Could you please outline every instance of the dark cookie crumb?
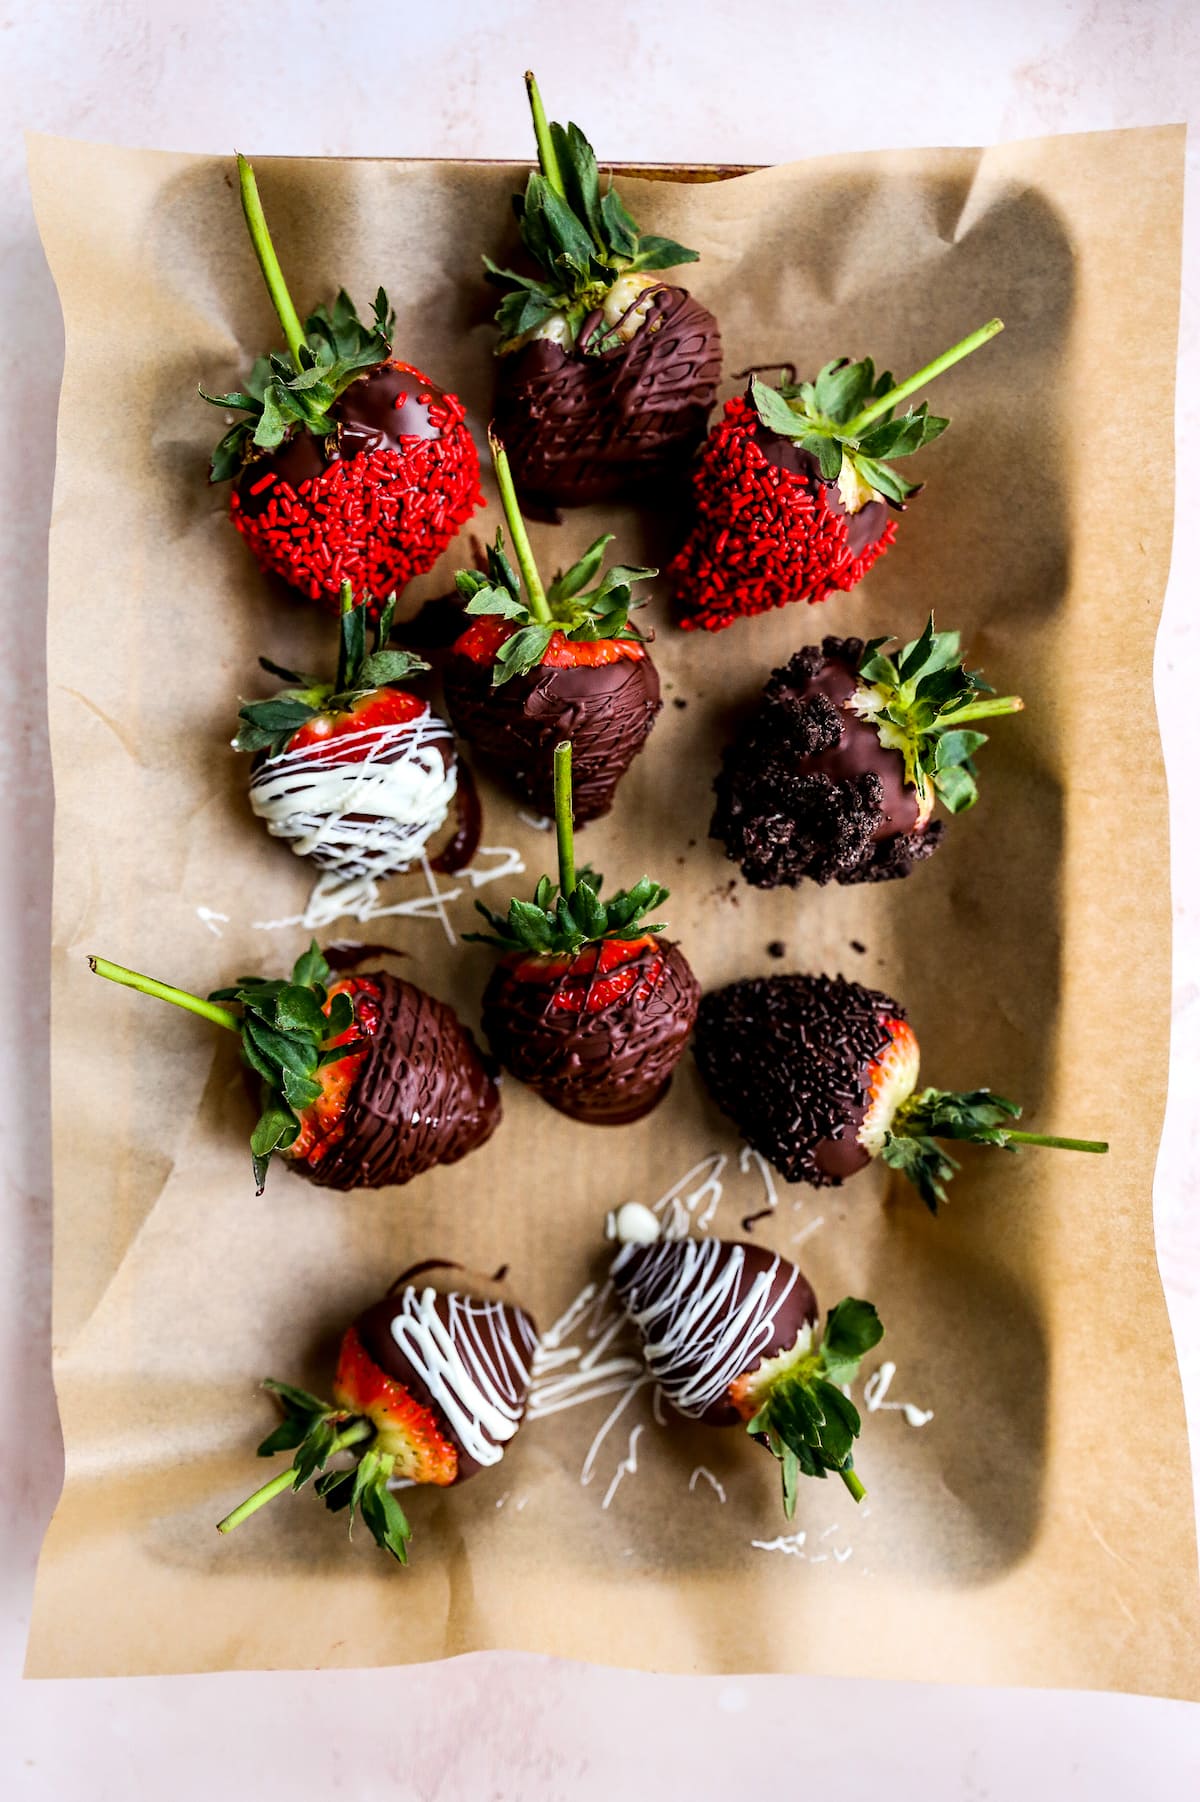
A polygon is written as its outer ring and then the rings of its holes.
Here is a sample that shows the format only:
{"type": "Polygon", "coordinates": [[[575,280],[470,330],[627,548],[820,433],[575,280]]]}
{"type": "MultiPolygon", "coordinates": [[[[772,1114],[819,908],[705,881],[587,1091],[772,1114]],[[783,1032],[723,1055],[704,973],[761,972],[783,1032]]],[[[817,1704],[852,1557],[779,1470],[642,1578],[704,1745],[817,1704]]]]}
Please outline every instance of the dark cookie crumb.
{"type": "Polygon", "coordinates": [[[786,954],[787,949],[785,943],[781,940],[776,939],[770,942],[766,947],[767,955],[776,959],[782,959],[786,954]]]}

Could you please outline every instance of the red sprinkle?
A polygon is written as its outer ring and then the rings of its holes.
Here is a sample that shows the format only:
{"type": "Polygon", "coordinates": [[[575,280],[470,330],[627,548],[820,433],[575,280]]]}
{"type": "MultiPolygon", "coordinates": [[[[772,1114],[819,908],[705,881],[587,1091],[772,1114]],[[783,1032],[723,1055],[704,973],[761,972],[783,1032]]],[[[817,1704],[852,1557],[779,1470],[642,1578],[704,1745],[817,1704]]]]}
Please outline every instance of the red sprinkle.
{"type": "Polygon", "coordinates": [[[250,494],[256,496],[263,492],[273,484],[277,479],[274,473],[268,472],[257,482],[250,487],[250,494]]]}

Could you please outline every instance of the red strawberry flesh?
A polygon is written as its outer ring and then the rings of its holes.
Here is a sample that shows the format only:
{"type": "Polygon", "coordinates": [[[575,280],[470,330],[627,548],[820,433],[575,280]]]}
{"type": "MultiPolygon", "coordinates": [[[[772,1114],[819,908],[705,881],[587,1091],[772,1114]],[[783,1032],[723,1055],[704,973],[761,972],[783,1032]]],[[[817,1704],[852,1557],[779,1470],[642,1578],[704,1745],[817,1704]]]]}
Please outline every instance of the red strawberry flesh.
{"type": "Polygon", "coordinates": [[[370,1421],[376,1430],[375,1448],[395,1459],[394,1475],[419,1484],[451,1486],[458,1478],[459,1456],[456,1444],[444,1433],[434,1410],[418,1399],[403,1384],[382,1370],[366,1352],[356,1326],[352,1326],[343,1338],[332,1395],[339,1406],[370,1421]]]}

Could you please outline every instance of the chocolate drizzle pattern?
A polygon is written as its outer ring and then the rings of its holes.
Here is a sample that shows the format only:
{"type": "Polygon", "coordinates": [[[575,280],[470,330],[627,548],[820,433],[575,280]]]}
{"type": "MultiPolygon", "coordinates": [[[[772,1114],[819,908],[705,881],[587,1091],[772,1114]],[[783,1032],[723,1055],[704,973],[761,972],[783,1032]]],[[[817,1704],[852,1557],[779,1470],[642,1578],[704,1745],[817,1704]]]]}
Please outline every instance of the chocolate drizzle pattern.
{"type": "Polygon", "coordinates": [[[805,646],[772,673],[761,699],[724,755],[714,786],[717,798],[710,835],[724,843],[730,859],[739,863],[747,881],[760,888],[795,886],[806,878],[824,884],[835,879],[840,885],[902,878],[937,849],[946,833],[942,821],[920,823],[917,794],[906,782],[903,756],[881,743],[877,728],[845,705],[855,690],[864,648],[862,639],[826,637],[820,646],[805,646]]]}
{"type": "Polygon", "coordinates": [[[732,1119],[745,1140],[790,1181],[833,1187],[871,1162],[869,1153],[856,1139],[869,1105],[869,1068],[892,1041],[885,1021],[905,1018],[903,1010],[891,997],[840,977],[784,974],[743,980],[706,994],[701,1001],[693,1044],[697,1064],[714,1101],[732,1119]]]}
{"type": "MultiPolygon", "coordinates": [[[[704,435],[720,377],[722,342],[715,317],[684,289],[665,284],[652,295],[643,324],[629,341],[593,355],[542,338],[498,357],[495,420],[523,500],[546,506],[590,504],[636,490],[644,492],[681,473],[704,435]]],[[[584,320],[579,339],[586,344],[594,322],[584,320]]]]}
{"type": "Polygon", "coordinates": [[[445,1435],[459,1451],[455,1483],[499,1462],[524,1417],[538,1335],[532,1319],[523,1309],[495,1300],[412,1285],[367,1309],[354,1325],[366,1353],[388,1376],[405,1387],[419,1405],[433,1410],[445,1435]]]}
{"type": "Polygon", "coordinates": [[[411,983],[380,970],[359,977],[378,1000],[379,1022],[346,1105],[340,1135],[316,1162],[298,1166],[313,1182],[341,1190],[402,1184],[435,1165],[454,1162],[486,1142],[501,1118],[498,1089],[470,1033],[451,1008],[411,983]]]}
{"type": "Polygon", "coordinates": [[[543,664],[494,688],[491,666],[461,654],[452,654],[443,673],[446,706],[457,732],[532,807],[546,816],[553,813],[553,752],[564,738],[572,742],[575,819],[580,825],[610,811],[619,780],[645,742],[662,705],[658,675],[649,656],[588,667],[558,668],[543,664]]]}
{"type": "Polygon", "coordinates": [[[735,1425],[741,1418],[727,1396],[732,1382],[756,1370],[764,1360],[803,1344],[819,1315],[815,1295],[798,1267],[766,1248],[745,1242],[684,1238],[625,1244],[614,1261],[611,1272],[616,1293],[641,1338],[646,1369],[678,1412],[714,1426],[735,1425]]]}
{"type": "Polygon", "coordinates": [[[499,1062],[556,1108],[571,1117],[591,1124],[627,1124],[648,1114],[663,1098],[695,1022],[701,992],[697,981],[678,944],[659,942],[619,969],[643,972],[640,981],[609,1006],[590,1013],[555,1004],[570,970],[556,982],[541,983],[518,979],[505,962],[495,966],[483,995],[483,1030],[499,1062]]]}

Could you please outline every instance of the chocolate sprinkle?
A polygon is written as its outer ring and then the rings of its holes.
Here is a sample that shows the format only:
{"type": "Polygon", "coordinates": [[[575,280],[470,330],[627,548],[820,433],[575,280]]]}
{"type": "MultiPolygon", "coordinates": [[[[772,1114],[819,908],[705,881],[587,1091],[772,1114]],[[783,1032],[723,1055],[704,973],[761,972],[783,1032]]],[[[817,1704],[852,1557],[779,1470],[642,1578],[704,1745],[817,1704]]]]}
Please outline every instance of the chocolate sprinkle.
{"type": "Polygon", "coordinates": [[[697,1064],[714,1101],[734,1122],[745,1140],[789,1180],[819,1187],[838,1184],[871,1160],[856,1139],[868,1106],[868,1070],[892,1040],[882,1021],[904,1018],[903,1010],[887,995],[839,977],[787,974],[743,980],[707,994],[701,1000],[693,1044],[697,1064]]]}
{"type": "Polygon", "coordinates": [[[762,888],[798,885],[803,879],[847,884],[904,878],[941,843],[945,829],[941,821],[919,825],[916,793],[906,782],[902,754],[883,746],[875,727],[843,705],[854,689],[864,647],[862,640],[826,637],[821,646],[805,646],[773,672],[755,710],[723,757],[721,771],[713,784],[718,798],[710,829],[752,885],[762,888]]]}

